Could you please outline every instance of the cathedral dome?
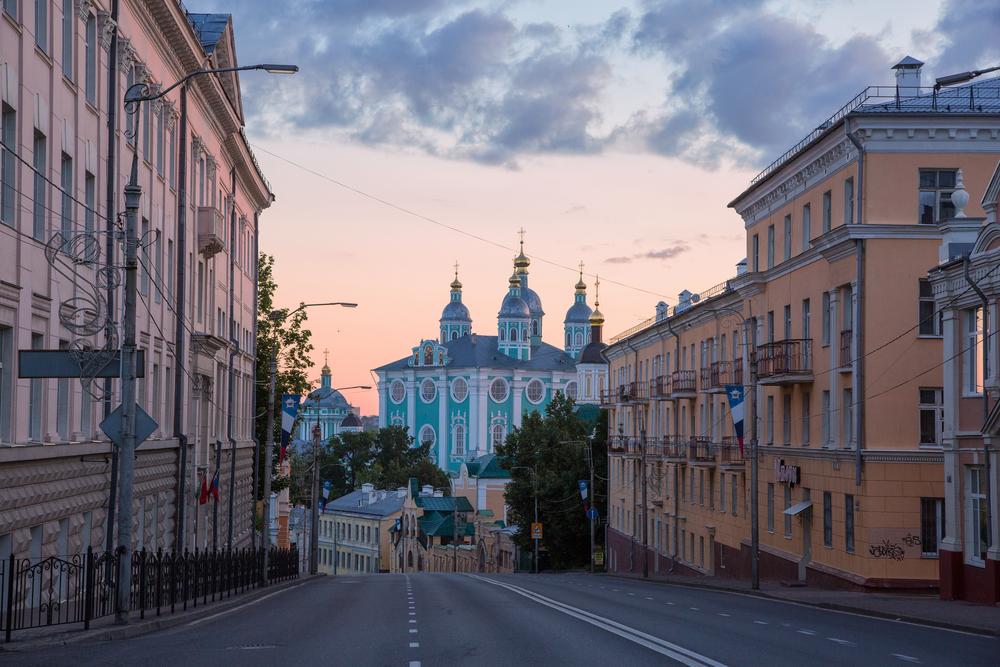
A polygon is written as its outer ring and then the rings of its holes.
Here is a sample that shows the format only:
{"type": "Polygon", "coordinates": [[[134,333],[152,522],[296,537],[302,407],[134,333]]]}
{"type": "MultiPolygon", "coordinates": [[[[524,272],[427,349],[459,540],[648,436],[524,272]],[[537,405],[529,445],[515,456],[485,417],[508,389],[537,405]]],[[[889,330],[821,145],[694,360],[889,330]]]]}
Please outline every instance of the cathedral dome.
{"type": "Polygon", "coordinates": [[[460,301],[450,301],[445,307],[442,312],[441,321],[457,321],[471,323],[471,317],[469,309],[460,301]]]}
{"type": "Polygon", "coordinates": [[[531,314],[528,304],[520,297],[508,294],[504,299],[500,310],[498,314],[499,318],[530,318],[531,314]]]}
{"type": "Polygon", "coordinates": [[[580,357],[577,363],[594,364],[608,364],[609,360],[604,356],[604,351],[608,346],[602,342],[590,342],[582,351],[580,357]]]}
{"type": "Polygon", "coordinates": [[[565,320],[565,324],[576,324],[589,325],[592,312],[591,308],[585,302],[576,302],[568,309],[565,320]]]}
{"type": "Polygon", "coordinates": [[[351,406],[339,391],[326,387],[321,387],[310,394],[303,402],[302,408],[313,408],[317,407],[325,409],[346,410],[350,410],[351,406]]]}
{"type": "Polygon", "coordinates": [[[521,297],[527,304],[531,315],[536,316],[534,315],[540,316],[544,315],[540,298],[537,293],[527,287],[521,286],[521,297]]]}

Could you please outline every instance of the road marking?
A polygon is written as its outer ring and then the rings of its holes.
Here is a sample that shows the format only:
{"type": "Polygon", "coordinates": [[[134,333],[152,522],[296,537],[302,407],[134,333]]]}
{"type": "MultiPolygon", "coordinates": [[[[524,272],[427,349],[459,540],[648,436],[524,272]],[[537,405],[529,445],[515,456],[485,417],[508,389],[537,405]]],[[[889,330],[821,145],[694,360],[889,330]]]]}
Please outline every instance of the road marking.
{"type": "Polygon", "coordinates": [[[920,663],[921,661],[917,658],[900,654],[891,654],[895,657],[897,657],[902,660],[915,663],[920,663]]]}
{"type": "Polygon", "coordinates": [[[268,594],[246,603],[218,613],[188,623],[187,626],[193,626],[213,619],[232,612],[240,610],[266,599],[303,585],[308,582],[302,582],[302,583],[268,594]]]}
{"type": "Polygon", "coordinates": [[[726,667],[723,664],[688,649],[611,620],[541,595],[527,589],[471,574],[467,574],[472,578],[507,589],[517,594],[600,628],[666,656],[688,667],[726,667]]]}
{"type": "Polygon", "coordinates": [[[620,592],[619,589],[612,589],[614,593],[615,592],[620,592]]]}
{"type": "Polygon", "coordinates": [[[628,593],[628,595],[632,596],[636,595],[633,593],[628,593]]]}
{"type": "Polygon", "coordinates": [[[666,604],[671,606],[675,606],[675,603],[671,602],[667,602],[666,604]]]}
{"type": "Polygon", "coordinates": [[[696,610],[694,611],[700,610],[699,608],[689,607],[690,610],[696,610]]]}
{"type": "Polygon", "coordinates": [[[409,612],[409,615],[412,616],[416,615],[415,612],[409,612]]]}
{"type": "Polygon", "coordinates": [[[720,616],[727,617],[731,617],[731,615],[729,614],[721,613],[717,614],[720,616]]]}
{"type": "Polygon", "coordinates": [[[420,661],[410,661],[409,663],[409,667],[421,667],[421,665],[420,661]]]}
{"type": "Polygon", "coordinates": [[[807,630],[799,630],[796,632],[803,634],[812,636],[816,635],[816,632],[807,630]]]}
{"type": "Polygon", "coordinates": [[[646,597],[645,599],[649,600],[653,600],[653,598],[651,597],[646,597]]]}
{"type": "Polygon", "coordinates": [[[754,623],[764,625],[768,625],[768,623],[767,622],[759,621],[754,621],[754,623]]]}
{"type": "Polygon", "coordinates": [[[410,629],[409,632],[411,634],[415,634],[418,632],[417,629],[410,629]]]}
{"type": "Polygon", "coordinates": [[[410,618],[409,623],[415,623],[418,622],[414,619],[411,619],[410,618]]]}
{"type": "Polygon", "coordinates": [[[419,647],[419,643],[413,642],[409,643],[409,645],[410,648],[417,648],[419,647]]]}
{"type": "Polygon", "coordinates": [[[849,641],[836,638],[827,638],[828,640],[833,641],[842,645],[854,647],[857,647],[857,644],[849,641]]]}

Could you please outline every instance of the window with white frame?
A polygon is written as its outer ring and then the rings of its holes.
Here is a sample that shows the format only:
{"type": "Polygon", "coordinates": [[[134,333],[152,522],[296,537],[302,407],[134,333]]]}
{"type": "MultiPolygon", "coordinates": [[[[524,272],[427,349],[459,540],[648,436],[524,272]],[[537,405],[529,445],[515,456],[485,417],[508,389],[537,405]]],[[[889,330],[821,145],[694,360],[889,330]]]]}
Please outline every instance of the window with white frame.
{"type": "Polygon", "coordinates": [[[466,437],[465,426],[461,424],[456,424],[453,428],[453,447],[452,454],[458,456],[464,456],[466,447],[465,444],[466,437]]]}
{"type": "Polygon", "coordinates": [[[526,397],[530,403],[537,405],[542,401],[545,395],[545,388],[543,383],[539,378],[534,378],[528,382],[525,391],[526,397]]]}
{"type": "Polygon", "coordinates": [[[811,231],[811,209],[808,203],[802,207],[802,251],[804,252],[810,249],[811,231]]]}
{"type": "Polygon", "coordinates": [[[920,224],[935,224],[940,221],[954,217],[955,208],[951,200],[956,184],[956,170],[919,170],[919,209],[918,216],[920,224]]]}
{"type": "Polygon", "coordinates": [[[490,385],[490,395],[493,401],[499,403],[503,402],[507,399],[509,390],[507,382],[504,378],[495,378],[490,385]]]}
{"type": "Polygon", "coordinates": [[[578,387],[577,382],[573,381],[569,381],[565,386],[564,392],[567,397],[575,400],[578,396],[578,387]]]}
{"type": "Polygon", "coordinates": [[[458,403],[462,403],[468,395],[468,382],[463,378],[460,377],[453,380],[451,387],[451,392],[453,400],[458,403]]]}
{"type": "Polygon", "coordinates": [[[424,403],[429,403],[435,400],[437,396],[437,387],[432,379],[427,378],[422,381],[421,386],[421,398],[424,403]]]}
{"type": "Polygon", "coordinates": [[[963,356],[963,395],[974,395],[981,394],[983,390],[982,367],[983,363],[983,347],[982,342],[983,332],[982,311],[981,307],[963,310],[964,351],[963,356]]]}
{"type": "Polygon", "coordinates": [[[921,336],[938,336],[942,335],[943,327],[943,312],[937,312],[931,286],[930,281],[924,279],[920,279],[918,292],[919,296],[918,307],[918,334],[921,336]]]}
{"type": "Polygon", "coordinates": [[[499,446],[503,444],[505,436],[505,426],[500,423],[496,423],[491,428],[491,440],[494,451],[499,446]]]}
{"type": "Polygon", "coordinates": [[[783,252],[784,260],[789,260],[791,256],[792,238],[792,225],[791,214],[785,216],[784,221],[784,243],[783,252]]]}
{"type": "Polygon", "coordinates": [[[390,389],[390,397],[394,404],[399,404],[404,400],[406,395],[406,390],[405,385],[401,380],[397,379],[392,382],[390,389]]]}
{"type": "Polygon", "coordinates": [[[943,442],[942,438],[944,421],[943,412],[943,390],[939,388],[919,388],[919,425],[920,439],[919,443],[921,447],[940,447],[943,442]]]}
{"type": "Polygon", "coordinates": [[[420,429],[419,441],[421,445],[429,444],[432,448],[436,441],[436,434],[434,428],[429,425],[425,425],[420,429]]]}
{"type": "Polygon", "coordinates": [[[944,498],[920,498],[921,544],[921,556],[927,558],[938,557],[940,542],[945,536],[944,498]]]}
{"type": "Polygon", "coordinates": [[[987,486],[988,481],[984,468],[976,467],[969,467],[968,472],[967,483],[967,506],[966,555],[968,559],[976,563],[981,563],[985,561],[988,545],[988,534],[989,528],[987,506],[987,486]]]}

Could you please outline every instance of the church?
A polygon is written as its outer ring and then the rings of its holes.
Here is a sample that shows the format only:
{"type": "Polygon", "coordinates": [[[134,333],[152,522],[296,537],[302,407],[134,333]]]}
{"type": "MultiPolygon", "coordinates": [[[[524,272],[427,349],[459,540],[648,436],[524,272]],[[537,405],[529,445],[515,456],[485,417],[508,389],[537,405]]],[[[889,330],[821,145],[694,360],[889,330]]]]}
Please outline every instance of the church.
{"type": "Polygon", "coordinates": [[[303,402],[299,409],[296,432],[293,437],[293,442],[311,441],[314,426],[318,423],[321,430],[321,440],[326,441],[333,436],[348,432],[361,432],[362,424],[355,413],[354,409],[340,392],[332,387],[332,373],[328,363],[329,350],[324,350],[325,362],[321,372],[321,386],[311,393],[303,402]]]}
{"type": "Polygon", "coordinates": [[[604,319],[596,299],[594,311],[587,304],[582,272],[564,322],[562,349],[542,341],[545,315],[539,295],[529,287],[529,258],[525,255],[523,241],[498,312],[495,335],[473,334],[471,312],[462,302],[462,286],[456,271],[448,302],[440,317],[438,338],[421,340],[408,356],[373,370],[378,376],[379,426],[404,425],[419,443],[430,443],[433,459],[443,471],[458,473],[461,463],[494,452],[512,428],[520,426],[523,411],[543,411],[556,393],[561,392],[580,403],[599,404],[600,391],[607,385],[607,364],[600,335],[604,319]]]}

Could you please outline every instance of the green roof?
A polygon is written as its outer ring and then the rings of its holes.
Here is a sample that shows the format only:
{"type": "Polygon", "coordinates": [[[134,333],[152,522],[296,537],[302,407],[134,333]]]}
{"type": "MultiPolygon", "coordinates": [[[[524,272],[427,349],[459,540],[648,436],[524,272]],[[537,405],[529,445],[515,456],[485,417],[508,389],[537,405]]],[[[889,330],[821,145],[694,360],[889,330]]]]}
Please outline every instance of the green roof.
{"type": "MultiPolygon", "coordinates": [[[[453,526],[454,524],[451,513],[429,512],[418,518],[418,523],[425,534],[429,536],[444,537],[451,537],[454,535],[453,526]]],[[[459,532],[464,536],[475,535],[475,527],[473,523],[465,523],[464,533],[459,525],[459,532]]]]}
{"type": "Polygon", "coordinates": [[[510,479],[510,474],[499,466],[496,455],[491,453],[476,458],[467,462],[466,465],[470,476],[482,479],[510,479]]]}
{"type": "Polygon", "coordinates": [[[475,510],[468,499],[462,496],[456,497],[423,497],[415,499],[418,506],[421,506],[427,512],[451,512],[457,507],[457,511],[471,512],[475,510]]]}
{"type": "Polygon", "coordinates": [[[576,411],[578,416],[584,421],[589,422],[595,425],[600,415],[601,410],[598,406],[591,404],[578,404],[576,411]]]}
{"type": "Polygon", "coordinates": [[[492,510],[488,509],[483,509],[478,511],[477,510],[477,515],[483,517],[491,517],[495,516],[494,512],[492,510]]]}

